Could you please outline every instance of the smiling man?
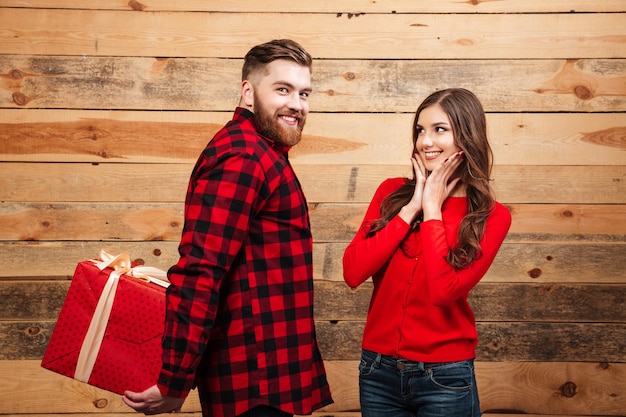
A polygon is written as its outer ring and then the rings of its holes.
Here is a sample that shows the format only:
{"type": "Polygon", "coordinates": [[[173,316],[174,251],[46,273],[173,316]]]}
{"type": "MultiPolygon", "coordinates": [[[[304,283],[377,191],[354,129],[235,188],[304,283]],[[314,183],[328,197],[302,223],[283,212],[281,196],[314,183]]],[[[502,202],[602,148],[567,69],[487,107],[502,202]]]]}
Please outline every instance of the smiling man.
{"type": "Polygon", "coordinates": [[[126,392],[123,398],[127,405],[147,415],[178,411],[192,388],[197,386],[204,417],[279,417],[306,414],[332,402],[323,364],[316,340],[313,311],[312,241],[307,205],[298,180],[287,158],[289,148],[299,143],[309,108],[308,98],[311,91],[311,56],[292,40],[275,40],[252,48],[245,57],[242,74],[241,99],[232,120],[215,135],[200,156],[191,175],[185,205],[185,223],[179,248],[180,260],[167,271],[171,283],[166,296],[167,309],[163,345],[163,368],[156,384],[142,393],[126,392]]]}

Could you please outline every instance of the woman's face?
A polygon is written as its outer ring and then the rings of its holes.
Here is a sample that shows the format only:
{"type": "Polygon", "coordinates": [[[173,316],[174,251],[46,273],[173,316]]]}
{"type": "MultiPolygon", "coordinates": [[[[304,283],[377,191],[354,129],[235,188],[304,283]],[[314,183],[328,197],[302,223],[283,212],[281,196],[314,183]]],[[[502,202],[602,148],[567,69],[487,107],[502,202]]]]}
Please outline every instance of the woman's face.
{"type": "Polygon", "coordinates": [[[419,114],[416,128],[418,135],[415,147],[424,165],[428,171],[431,171],[449,157],[460,150],[455,144],[451,124],[448,116],[443,110],[439,104],[435,104],[425,108],[419,114]]]}

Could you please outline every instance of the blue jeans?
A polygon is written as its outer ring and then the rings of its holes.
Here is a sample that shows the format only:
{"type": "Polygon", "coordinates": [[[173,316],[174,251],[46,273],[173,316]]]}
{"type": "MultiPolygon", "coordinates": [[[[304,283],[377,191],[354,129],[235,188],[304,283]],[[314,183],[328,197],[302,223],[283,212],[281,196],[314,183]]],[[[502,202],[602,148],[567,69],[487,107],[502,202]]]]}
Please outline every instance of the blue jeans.
{"type": "Polygon", "coordinates": [[[481,415],[475,377],[473,360],[454,362],[431,363],[417,362],[385,356],[371,351],[363,350],[359,370],[360,401],[362,417],[480,417],[481,415]]]}

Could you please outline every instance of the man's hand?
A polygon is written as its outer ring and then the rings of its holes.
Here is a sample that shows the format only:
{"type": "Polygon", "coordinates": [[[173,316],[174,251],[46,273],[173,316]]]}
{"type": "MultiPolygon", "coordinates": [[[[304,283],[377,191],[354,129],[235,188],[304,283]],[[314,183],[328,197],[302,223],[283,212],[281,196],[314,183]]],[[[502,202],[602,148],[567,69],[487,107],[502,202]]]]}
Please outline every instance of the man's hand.
{"type": "Polygon", "coordinates": [[[186,398],[176,398],[163,396],[157,386],[155,385],[140,393],[128,391],[125,392],[122,398],[125,403],[130,407],[139,412],[142,412],[146,415],[151,415],[163,413],[173,413],[180,412],[182,406],[186,398]]]}

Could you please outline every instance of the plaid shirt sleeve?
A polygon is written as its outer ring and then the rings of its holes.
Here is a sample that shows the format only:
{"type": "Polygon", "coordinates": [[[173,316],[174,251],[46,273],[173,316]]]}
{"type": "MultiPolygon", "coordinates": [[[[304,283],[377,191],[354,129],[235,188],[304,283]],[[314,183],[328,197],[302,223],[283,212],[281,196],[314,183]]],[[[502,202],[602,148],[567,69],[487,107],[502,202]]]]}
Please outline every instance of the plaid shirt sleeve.
{"type": "MultiPolygon", "coordinates": [[[[258,192],[255,188],[260,180],[254,162],[242,156],[231,157],[209,170],[202,166],[197,170],[194,182],[190,187],[187,204],[185,226],[179,249],[181,258],[177,265],[171,268],[169,278],[172,284],[168,289],[168,301],[164,347],[168,360],[164,362],[164,371],[170,374],[169,388],[171,396],[182,396],[192,388],[195,370],[207,344],[208,330],[213,326],[219,302],[220,285],[242,244],[255,198],[258,192]]],[[[167,380],[162,375],[161,384],[167,380]]]]}
{"type": "Polygon", "coordinates": [[[244,122],[230,123],[216,135],[200,157],[190,179],[185,206],[185,223],[179,248],[180,261],[170,269],[163,351],[163,366],[158,382],[159,389],[166,396],[183,397],[196,385],[215,397],[208,400],[215,416],[241,413],[259,404],[275,405],[295,414],[309,414],[312,409],[332,402],[316,341],[313,319],[312,244],[307,208],[299,183],[284,154],[258,135],[252,123],[244,122]],[[284,364],[286,371],[280,370],[286,357],[291,362],[284,364]]]}

